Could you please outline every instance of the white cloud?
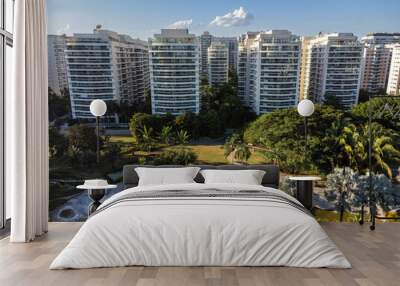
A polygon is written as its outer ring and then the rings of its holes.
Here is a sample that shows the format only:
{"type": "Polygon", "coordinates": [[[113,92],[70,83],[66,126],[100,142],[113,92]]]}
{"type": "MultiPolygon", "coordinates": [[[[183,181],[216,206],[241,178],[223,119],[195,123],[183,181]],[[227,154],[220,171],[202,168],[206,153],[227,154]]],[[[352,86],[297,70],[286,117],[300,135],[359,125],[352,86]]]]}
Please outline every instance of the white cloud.
{"type": "Polygon", "coordinates": [[[192,19],[189,19],[185,20],[181,20],[169,25],[168,28],[175,29],[179,29],[188,28],[192,25],[193,21],[192,19]]]}
{"type": "Polygon", "coordinates": [[[214,20],[210,22],[210,25],[213,25],[223,27],[230,27],[245,26],[250,24],[251,20],[255,19],[254,18],[253,15],[245,11],[246,10],[242,7],[238,8],[240,9],[236,9],[232,12],[230,12],[223,16],[217,16],[214,20]]]}
{"type": "Polygon", "coordinates": [[[57,30],[57,33],[58,35],[67,34],[68,30],[69,32],[70,26],[71,25],[67,24],[65,26],[57,30]]]}

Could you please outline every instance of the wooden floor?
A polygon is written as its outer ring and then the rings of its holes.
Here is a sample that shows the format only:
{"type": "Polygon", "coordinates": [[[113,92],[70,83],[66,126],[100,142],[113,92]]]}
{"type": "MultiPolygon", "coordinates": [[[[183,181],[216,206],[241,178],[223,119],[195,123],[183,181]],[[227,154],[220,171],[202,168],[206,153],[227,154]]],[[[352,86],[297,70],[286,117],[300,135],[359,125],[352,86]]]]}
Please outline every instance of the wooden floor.
{"type": "Polygon", "coordinates": [[[27,286],[44,285],[60,286],[65,285],[71,286],[80,285],[133,285],[142,286],[165,285],[169,286],[190,285],[224,285],[229,286],[242,285],[246,286],[277,285],[383,285],[400,285],[400,223],[393,223],[379,224],[375,232],[370,232],[367,225],[325,223],[323,227],[344,253],[352,264],[353,268],[348,270],[332,269],[307,269],[280,267],[136,267],[78,270],[48,270],[48,266],[81,226],[81,223],[50,223],[50,229],[48,234],[35,242],[27,244],[10,244],[7,238],[0,241],[0,286],[6,286],[29,285],[27,286]]]}

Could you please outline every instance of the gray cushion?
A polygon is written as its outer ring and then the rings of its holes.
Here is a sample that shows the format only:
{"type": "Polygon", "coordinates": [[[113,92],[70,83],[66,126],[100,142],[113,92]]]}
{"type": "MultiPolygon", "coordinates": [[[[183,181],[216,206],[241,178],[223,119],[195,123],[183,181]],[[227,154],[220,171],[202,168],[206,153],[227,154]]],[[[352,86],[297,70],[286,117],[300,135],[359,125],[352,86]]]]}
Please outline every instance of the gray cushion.
{"type": "MultiPolygon", "coordinates": [[[[262,170],[266,172],[262,180],[262,185],[267,187],[278,188],[279,186],[279,180],[280,172],[278,167],[274,165],[221,165],[217,166],[211,165],[194,165],[192,166],[200,167],[202,170],[207,169],[235,170],[246,170],[250,169],[255,170],[262,170]]],[[[134,187],[138,185],[139,178],[135,170],[136,167],[161,168],[171,168],[184,167],[186,166],[174,165],[161,165],[157,166],[149,165],[125,165],[123,169],[123,183],[126,188],[134,187]]],[[[198,183],[204,183],[204,178],[199,172],[194,180],[198,183]]]]}

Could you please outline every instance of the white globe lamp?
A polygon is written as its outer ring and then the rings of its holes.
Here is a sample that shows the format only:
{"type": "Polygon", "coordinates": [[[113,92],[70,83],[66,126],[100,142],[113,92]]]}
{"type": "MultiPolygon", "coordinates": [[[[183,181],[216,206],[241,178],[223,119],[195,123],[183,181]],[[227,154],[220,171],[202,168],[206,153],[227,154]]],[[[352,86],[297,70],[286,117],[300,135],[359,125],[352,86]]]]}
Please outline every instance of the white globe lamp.
{"type": "Polygon", "coordinates": [[[96,118],[96,125],[97,145],[97,153],[96,151],[97,157],[97,164],[99,164],[100,160],[100,142],[99,137],[100,139],[99,128],[99,118],[105,114],[107,110],[107,106],[105,102],[104,101],[99,99],[96,99],[92,101],[90,105],[90,111],[96,118]]]}
{"type": "Polygon", "coordinates": [[[94,100],[93,100],[90,105],[90,111],[94,116],[99,117],[103,116],[106,112],[107,111],[107,107],[106,103],[102,100],[98,99],[94,100]]]}
{"type": "Polygon", "coordinates": [[[297,109],[299,114],[304,117],[308,117],[312,115],[313,114],[315,109],[314,105],[312,101],[307,99],[304,99],[298,104],[297,109]]]}

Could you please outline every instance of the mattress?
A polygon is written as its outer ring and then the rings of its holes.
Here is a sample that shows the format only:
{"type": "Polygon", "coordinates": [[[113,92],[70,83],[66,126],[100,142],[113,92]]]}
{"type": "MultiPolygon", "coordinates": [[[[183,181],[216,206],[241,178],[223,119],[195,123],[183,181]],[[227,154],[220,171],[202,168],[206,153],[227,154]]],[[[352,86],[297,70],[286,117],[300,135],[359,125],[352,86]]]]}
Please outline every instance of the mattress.
{"type": "Polygon", "coordinates": [[[99,208],[84,224],[72,240],[51,264],[50,269],[106,267],[114,267],[140,265],[149,266],[272,266],[350,268],[350,263],[309,212],[294,198],[277,189],[260,186],[236,184],[201,184],[194,183],[168,185],[135,187],[121,192],[106,200],[99,208]]]}

